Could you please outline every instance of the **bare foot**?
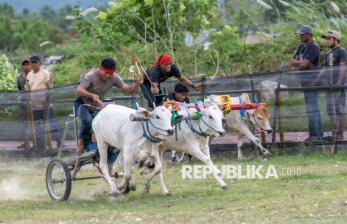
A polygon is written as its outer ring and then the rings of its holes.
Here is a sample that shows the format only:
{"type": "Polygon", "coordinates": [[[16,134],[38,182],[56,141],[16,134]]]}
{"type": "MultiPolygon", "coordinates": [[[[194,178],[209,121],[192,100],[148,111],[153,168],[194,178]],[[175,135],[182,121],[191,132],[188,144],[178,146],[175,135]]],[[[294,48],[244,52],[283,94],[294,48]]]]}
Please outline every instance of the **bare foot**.
{"type": "Polygon", "coordinates": [[[82,139],[80,139],[78,145],[78,147],[76,151],[77,155],[81,156],[83,154],[84,150],[84,140],[82,139]]]}

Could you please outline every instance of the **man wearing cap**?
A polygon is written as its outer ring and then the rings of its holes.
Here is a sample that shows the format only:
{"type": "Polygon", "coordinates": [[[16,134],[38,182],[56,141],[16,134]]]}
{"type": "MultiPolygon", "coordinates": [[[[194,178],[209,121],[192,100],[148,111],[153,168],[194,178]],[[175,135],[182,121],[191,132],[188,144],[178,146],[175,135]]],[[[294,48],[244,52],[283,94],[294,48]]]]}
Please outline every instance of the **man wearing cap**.
{"type": "MultiPolygon", "coordinates": [[[[316,78],[317,72],[312,70],[320,67],[320,63],[319,59],[320,53],[320,49],[318,44],[313,41],[313,37],[312,28],[308,25],[303,25],[296,34],[300,34],[299,35],[301,43],[298,48],[293,58],[290,63],[291,66],[296,68],[302,71],[300,75],[300,80],[303,87],[309,86],[314,79],[316,78]]],[[[319,91],[305,90],[304,95],[306,107],[306,112],[308,116],[308,120],[309,138],[305,140],[307,141],[323,140],[323,128],[318,102],[319,91]]]]}
{"type": "Polygon", "coordinates": [[[101,109],[103,106],[102,100],[106,93],[114,86],[118,87],[120,89],[125,93],[130,94],[137,92],[139,88],[143,81],[142,76],[138,76],[134,85],[129,87],[116,72],[116,63],[114,59],[110,58],[107,58],[102,60],[101,64],[98,69],[92,69],[86,73],[81,75],[79,84],[75,92],[80,96],[76,99],[74,104],[75,108],[76,114],[81,120],[81,124],[77,154],[80,155],[84,152],[85,144],[90,138],[90,133],[93,116],[92,115],[95,109],[101,109]]]}
{"type": "Polygon", "coordinates": [[[20,148],[29,149],[29,134],[28,123],[27,104],[27,100],[25,92],[25,87],[28,73],[31,71],[31,68],[29,59],[24,59],[21,64],[21,72],[17,77],[17,86],[20,93],[20,96],[21,104],[19,107],[19,116],[21,123],[21,130],[22,136],[24,139],[24,143],[16,148],[20,148]]]}
{"type": "Polygon", "coordinates": [[[162,94],[161,87],[160,89],[160,84],[164,82],[171,77],[175,77],[180,80],[183,84],[187,86],[197,90],[201,88],[201,84],[194,84],[184,76],[182,75],[180,71],[174,63],[171,56],[167,54],[164,54],[158,57],[156,62],[154,66],[149,69],[145,78],[144,83],[141,87],[142,92],[148,103],[148,107],[152,108],[154,107],[153,103],[158,106],[162,104],[164,96],[155,96],[155,94],[162,94]]]}
{"type": "MultiPolygon", "coordinates": [[[[328,83],[339,86],[340,85],[344,85],[345,81],[346,68],[347,58],[347,54],[345,49],[340,46],[340,34],[335,31],[329,31],[321,37],[325,39],[326,46],[330,48],[328,52],[325,54],[324,67],[320,73],[317,77],[310,85],[317,85],[321,80],[323,76],[329,77],[328,83]],[[329,73],[332,79],[330,81],[329,73]],[[331,68],[328,71],[328,66],[331,68]]],[[[326,99],[327,107],[327,112],[331,120],[331,124],[332,136],[327,136],[327,139],[331,139],[335,136],[337,140],[343,140],[343,135],[345,120],[345,113],[346,95],[344,89],[336,90],[327,91],[326,99]]]]}
{"type": "Polygon", "coordinates": [[[174,100],[181,103],[190,103],[190,101],[188,97],[188,92],[189,92],[188,88],[184,85],[180,83],[177,83],[175,86],[175,91],[172,93],[168,94],[165,98],[165,100],[174,100]]]}
{"type": "Polygon", "coordinates": [[[30,57],[30,65],[32,70],[28,73],[26,83],[25,90],[30,92],[30,97],[32,105],[33,116],[35,123],[35,130],[37,142],[37,147],[41,149],[46,149],[46,134],[45,129],[47,123],[45,122],[49,121],[50,127],[50,131],[52,131],[54,139],[56,142],[58,147],[60,146],[61,138],[61,133],[58,129],[58,126],[55,120],[54,121],[53,107],[50,102],[49,98],[49,94],[48,90],[52,87],[52,77],[51,73],[47,70],[41,68],[41,60],[39,56],[35,55],[30,57]]]}

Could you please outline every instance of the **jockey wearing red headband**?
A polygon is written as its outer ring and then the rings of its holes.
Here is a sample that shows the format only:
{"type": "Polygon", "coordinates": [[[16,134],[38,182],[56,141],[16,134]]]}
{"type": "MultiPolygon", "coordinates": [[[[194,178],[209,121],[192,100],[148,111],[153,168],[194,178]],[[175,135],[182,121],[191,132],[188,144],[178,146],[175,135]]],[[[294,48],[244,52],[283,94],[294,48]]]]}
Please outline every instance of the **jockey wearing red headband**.
{"type": "Polygon", "coordinates": [[[75,108],[76,114],[81,120],[81,126],[79,138],[79,143],[78,147],[77,152],[80,156],[84,152],[84,148],[85,144],[90,138],[90,132],[92,120],[92,115],[96,108],[102,108],[103,106],[102,100],[107,92],[114,86],[120,88],[124,93],[128,94],[132,94],[138,91],[140,85],[142,84],[143,80],[142,76],[137,78],[132,86],[128,86],[116,72],[116,63],[114,59],[110,58],[105,58],[107,59],[103,59],[98,69],[92,69],[85,74],[81,76],[79,84],[76,91],[79,97],[75,101],[75,108]]]}
{"type": "Polygon", "coordinates": [[[162,56],[158,57],[156,61],[156,65],[159,65],[172,64],[172,58],[171,56],[167,54],[163,54],[162,56]]]}
{"type": "Polygon", "coordinates": [[[173,62],[172,56],[168,54],[164,54],[157,58],[155,65],[150,68],[147,73],[150,79],[149,81],[147,77],[145,77],[144,83],[141,87],[142,92],[148,103],[148,107],[153,108],[153,103],[158,106],[162,104],[163,99],[162,92],[160,88],[160,84],[164,82],[171,77],[176,77],[183,84],[188,87],[191,87],[197,90],[201,88],[201,84],[193,84],[191,81],[181,74],[180,70],[177,67],[173,62]],[[156,94],[159,96],[154,96],[156,94]]]}

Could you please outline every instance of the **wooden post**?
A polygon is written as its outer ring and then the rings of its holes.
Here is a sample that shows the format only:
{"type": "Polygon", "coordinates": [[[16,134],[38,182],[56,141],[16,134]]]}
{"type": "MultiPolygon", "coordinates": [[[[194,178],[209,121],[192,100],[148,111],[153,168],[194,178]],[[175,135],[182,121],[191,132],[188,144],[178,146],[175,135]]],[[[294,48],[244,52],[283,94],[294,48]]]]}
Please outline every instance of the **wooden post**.
{"type": "Polygon", "coordinates": [[[45,136],[47,141],[47,145],[49,149],[52,149],[52,140],[50,124],[50,115],[49,117],[50,111],[50,104],[51,100],[50,98],[50,94],[49,90],[44,91],[47,93],[46,100],[47,105],[46,106],[46,110],[44,111],[43,118],[45,129],[45,133],[47,133],[47,136],[45,136]]]}
{"type": "Polygon", "coordinates": [[[46,129],[47,137],[47,145],[49,149],[52,149],[52,138],[51,134],[50,121],[49,112],[50,114],[50,106],[48,103],[48,108],[44,116],[44,120],[46,129]]]}
{"type": "Polygon", "coordinates": [[[283,125],[282,121],[281,108],[281,103],[280,92],[279,90],[278,99],[278,121],[277,119],[278,123],[278,126],[280,138],[280,142],[283,143],[284,141],[284,136],[283,125]]]}
{"type": "Polygon", "coordinates": [[[275,90],[275,96],[274,113],[272,125],[273,132],[272,133],[272,143],[275,143],[276,141],[277,128],[279,112],[279,106],[280,96],[279,98],[280,91],[280,87],[282,79],[284,68],[284,64],[281,64],[279,73],[278,78],[278,82],[277,87],[275,90]]]}
{"type": "Polygon", "coordinates": [[[34,120],[32,108],[32,105],[30,101],[27,102],[28,121],[31,127],[32,136],[33,148],[36,148],[37,144],[36,137],[36,133],[34,120]]]}
{"type": "Polygon", "coordinates": [[[336,103],[334,95],[334,91],[332,90],[333,80],[334,61],[334,57],[333,53],[329,53],[328,58],[329,68],[330,72],[329,77],[329,84],[330,88],[329,92],[331,96],[330,99],[331,100],[332,100],[331,104],[332,106],[331,110],[333,111],[331,117],[330,115],[330,119],[332,130],[332,136],[333,144],[332,144],[330,149],[331,153],[335,155],[337,152],[337,137],[336,133],[337,129],[337,124],[336,107],[336,103]]]}
{"type": "MultiPolygon", "coordinates": [[[[264,98],[262,93],[257,89],[258,90],[255,90],[256,95],[259,101],[260,102],[264,102],[264,98]]],[[[261,138],[262,142],[266,142],[266,136],[264,132],[261,132],[261,138]]]]}

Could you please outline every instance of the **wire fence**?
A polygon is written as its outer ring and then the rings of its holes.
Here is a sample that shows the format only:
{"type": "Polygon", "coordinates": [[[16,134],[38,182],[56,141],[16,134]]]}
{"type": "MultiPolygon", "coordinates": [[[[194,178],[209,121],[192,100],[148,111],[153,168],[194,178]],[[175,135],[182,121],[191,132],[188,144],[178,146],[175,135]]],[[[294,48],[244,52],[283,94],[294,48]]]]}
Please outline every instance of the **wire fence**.
{"type": "MultiPolygon", "coordinates": [[[[322,70],[298,71],[283,71],[268,73],[248,74],[229,77],[220,77],[213,80],[204,77],[192,81],[204,83],[203,88],[199,91],[192,91],[188,94],[191,100],[195,98],[201,99],[212,94],[218,95],[227,94],[235,97],[243,93],[248,93],[252,98],[261,102],[266,102],[271,114],[270,122],[274,132],[268,136],[262,135],[263,142],[270,142],[274,144],[280,142],[303,142],[312,128],[309,124],[313,113],[321,118],[314,120],[322,120],[322,125],[317,129],[322,129],[325,135],[331,135],[332,116],[343,116],[338,122],[342,122],[345,118],[345,108],[346,98],[343,93],[347,85],[335,85],[336,78],[339,74],[339,67],[333,67],[326,70],[319,83],[313,86],[310,84],[322,70]],[[331,112],[331,95],[340,95],[334,104],[339,108],[338,115],[331,112]]],[[[10,93],[0,93],[0,128],[3,132],[0,136],[0,148],[7,148],[5,142],[16,142],[33,141],[35,133],[35,125],[39,122],[35,118],[34,101],[40,97],[37,93],[12,92],[10,93]]],[[[44,93],[47,99],[44,119],[40,121],[49,142],[48,147],[55,148],[54,141],[59,139],[63,132],[66,122],[73,111],[73,102],[77,97],[75,92],[77,84],[52,89],[44,93]]],[[[125,95],[115,87],[106,95],[118,104],[133,107],[135,100],[142,105],[147,105],[141,93],[130,96],[125,95]]],[[[164,82],[161,86],[164,92],[172,93],[177,80],[164,82]]],[[[72,126],[68,129],[66,140],[75,140],[74,127],[72,126]]],[[[231,138],[230,143],[234,143],[238,140],[231,138]]],[[[341,142],[347,138],[340,138],[341,142]]],[[[322,144],[328,144],[325,140],[322,144]]]]}

